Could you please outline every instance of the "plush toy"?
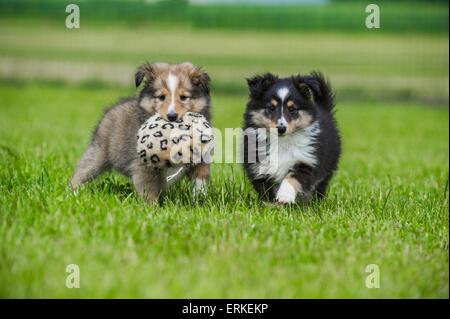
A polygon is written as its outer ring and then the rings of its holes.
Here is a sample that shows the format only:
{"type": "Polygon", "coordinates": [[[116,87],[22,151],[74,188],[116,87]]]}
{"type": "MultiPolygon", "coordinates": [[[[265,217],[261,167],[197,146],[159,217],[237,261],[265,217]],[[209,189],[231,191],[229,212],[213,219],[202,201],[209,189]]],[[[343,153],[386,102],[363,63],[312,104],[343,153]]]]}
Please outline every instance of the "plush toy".
{"type": "Polygon", "coordinates": [[[142,162],[151,167],[156,168],[176,167],[205,162],[210,163],[212,150],[213,138],[211,126],[203,115],[198,113],[187,112],[183,118],[171,123],[158,114],[152,115],[140,128],[137,135],[137,153],[142,162]]]}

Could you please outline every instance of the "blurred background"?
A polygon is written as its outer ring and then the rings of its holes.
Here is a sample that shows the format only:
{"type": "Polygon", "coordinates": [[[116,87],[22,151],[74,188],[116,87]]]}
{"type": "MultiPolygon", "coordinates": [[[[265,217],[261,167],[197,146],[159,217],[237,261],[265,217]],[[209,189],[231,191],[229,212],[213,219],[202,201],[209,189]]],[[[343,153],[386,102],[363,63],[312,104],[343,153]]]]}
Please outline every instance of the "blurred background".
{"type": "Polygon", "coordinates": [[[154,297],[313,298],[320,297],[395,298],[448,297],[448,253],[449,73],[448,1],[375,1],[380,9],[381,29],[366,29],[366,6],[372,1],[314,0],[175,1],[113,0],[73,0],[80,8],[80,29],[66,28],[68,0],[0,0],[0,297],[154,297]],[[342,134],[343,155],[328,198],[322,205],[295,209],[261,205],[239,164],[214,164],[209,195],[202,200],[192,197],[188,181],[170,190],[162,206],[149,206],[139,200],[129,180],[115,174],[106,175],[74,197],[67,187],[74,168],[89,141],[89,136],[104,108],[116,102],[119,97],[136,94],[133,77],[137,67],[146,61],[191,62],[204,67],[212,78],[213,125],[219,129],[241,126],[247,97],[246,77],[269,71],[285,76],[319,70],[329,77],[338,97],[336,118],[342,134]],[[66,289],[64,266],[76,262],[82,270],[82,289],[66,289]],[[380,264],[383,289],[367,289],[364,283],[366,264],[380,264]]]}
{"type": "Polygon", "coordinates": [[[0,0],[0,80],[10,82],[46,81],[55,84],[77,84],[92,86],[132,87],[132,77],[137,66],[146,61],[163,61],[179,62],[189,60],[204,67],[213,79],[213,92],[228,94],[246,94],[245,77],[270,70],[283,75],[321,70],[332,79],[340,100],[412,101],[432,105],[448,105],[448,1],[376,1],[381,10],[381,29],[367,29],[365,25],[367,1],[325,0],[246,0],[242,1],[224,0],[168,0],[164,1],[144,0],[80,0],[75,2],[80,8],[80,29],[69,29],[65,27],[67,1],[55,0],[0,0]]]}

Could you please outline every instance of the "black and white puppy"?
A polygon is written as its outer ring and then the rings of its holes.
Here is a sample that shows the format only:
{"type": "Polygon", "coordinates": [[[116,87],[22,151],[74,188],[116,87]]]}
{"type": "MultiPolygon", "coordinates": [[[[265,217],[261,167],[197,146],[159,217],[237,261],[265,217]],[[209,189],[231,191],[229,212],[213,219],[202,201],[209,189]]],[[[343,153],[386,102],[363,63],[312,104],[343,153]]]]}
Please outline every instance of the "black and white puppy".
{"type": "Polygon", "coordinates": [[[314,72],[309,75],[300,75],[284,78],[268,73],[247,80],[250,93],[244,120],[244,168],[254,187],[263,200],[276,201],[280,203],[293,203],[300,199],[303,203],[312,198],[322,199],[325,195],[327,187],[337,167],[341,151],[340,137],[334,116],[334,94],[330,86],[321,73],[314,72]],[[268,134],[260,134],[268,131],[272,132],[268,134]]]}

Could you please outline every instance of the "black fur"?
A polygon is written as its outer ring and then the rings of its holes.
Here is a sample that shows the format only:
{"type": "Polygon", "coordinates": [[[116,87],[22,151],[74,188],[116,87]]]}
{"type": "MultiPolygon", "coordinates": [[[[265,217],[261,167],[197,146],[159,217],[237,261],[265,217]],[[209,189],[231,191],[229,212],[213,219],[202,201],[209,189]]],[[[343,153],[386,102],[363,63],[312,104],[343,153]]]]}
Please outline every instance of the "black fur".
{"type": "MultiPolygon", "coordinates": [[[[244,129],[267,127],[255,122],[252,116],[252,112],[259,111],[269,120],[274,121],[275,116],[281,116],[280,112],[287,112],[281,108],[276,115],[270,115],[265,111],[268,101],[272,100],[280,87],[288,87],[291,97],[297,108],[312,118],[311,124],[316,120],[319,124],[320,130],[313,145],[317,164],[313,166],[306,163],[298,162],[290,168],[286,175],[295,178],[301,185],[301,196],[304,201],[313,198],[322,199],[325,195],[329,182],[337,168],[341,152],[341,145],[340,136],[334,115],[335,97],[330,85],[321,73],[313,72],[308,75],[297,75],[285,78],[280,78],[275,75],[268,73],[247,80],[250,94],[244,118],[244,129]]],[[[261,199],[265,200],[274,201],[280,185],[273,176],[256,174],[253,169],[261,160],[257,158],[257,163],[249,163],[249,143],[244,134],[244,167],[246,174],[259,194],[261,199]]],[[[297,119],[296,115],[286,115],[288,123],[297,119]]]]}

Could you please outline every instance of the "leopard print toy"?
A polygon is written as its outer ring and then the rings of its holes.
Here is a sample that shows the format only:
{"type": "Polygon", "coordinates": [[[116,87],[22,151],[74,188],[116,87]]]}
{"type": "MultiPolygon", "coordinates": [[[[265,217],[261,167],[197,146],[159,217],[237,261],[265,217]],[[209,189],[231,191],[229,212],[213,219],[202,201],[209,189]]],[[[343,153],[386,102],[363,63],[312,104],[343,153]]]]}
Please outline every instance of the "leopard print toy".
{"type": "Polygon", "coordinates": [[[212,129],[205,117],[199,113],[187,112],[183,118],[171,123],[158,114],[151,117],[142,125],[137,134],[137,152],[139,157],[144,164],[154,168],[176,167],[210,161],[213,141],[212,129]]]}

